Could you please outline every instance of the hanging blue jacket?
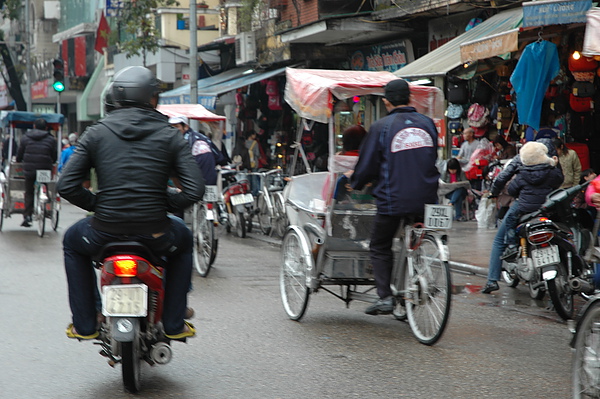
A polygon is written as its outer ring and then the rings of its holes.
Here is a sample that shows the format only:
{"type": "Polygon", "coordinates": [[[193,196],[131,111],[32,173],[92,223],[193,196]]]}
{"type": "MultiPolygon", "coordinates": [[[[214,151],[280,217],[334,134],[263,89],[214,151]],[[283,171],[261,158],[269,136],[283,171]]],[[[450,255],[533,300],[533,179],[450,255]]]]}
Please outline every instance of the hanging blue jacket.
{"type": "Polygon", "coordinates": [[[437,204],[438,182],[440,175],[435,165],[437,158],[437,130],[432,119],[417,112],[414,107],[400,107],[392,110],[389,115],[374,123],[361,146],[359,159],[351,179],[351,186],[355,189],[360,189],[371,181],[374,185],[373,193],[377,201],[378,213],[384,215],[423,214],[425,203],[437,204]]]}
{"type": "Polygon", "coordinates": [[[540,119],[542,103],[550,82],[559,73],[560,65],[557,48],[555,44],[547,41],[541,41],[532,43],[526,46],[510,78],[510,81],[517,95],[517,107],[519,123],[533,127],[537,131],[540,127],[540,119]]]}

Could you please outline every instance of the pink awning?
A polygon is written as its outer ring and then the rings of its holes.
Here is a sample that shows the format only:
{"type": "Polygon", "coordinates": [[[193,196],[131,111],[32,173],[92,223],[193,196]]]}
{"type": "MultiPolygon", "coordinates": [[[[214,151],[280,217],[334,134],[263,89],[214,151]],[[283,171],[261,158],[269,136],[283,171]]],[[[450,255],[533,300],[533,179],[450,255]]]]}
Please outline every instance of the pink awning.
{"type": "MultiPolygon", "coordinates": [[[[285,91],[285,100],[300,117],[323,123],[327,123],[332,113],[334,97],[338,99],[344,100],[354,96],[373,95],[383,96],[385,85],[390,81],[399,78],[390,72],[353,71],[349,70],[323,70],[286,68],[286,75],[287,81],[285,91]]],[[[443,94],[439,88],[428,86],[420,86],[411,84],[411,103],[419,112],[434,118],[443,118],[443,94]]]]}
{"type": "Polygon", "coordinates": [[[161,104],[156,107],[158,111],[170,117],[177,116],[184,116],[191,119],[209,122],[226,120],[225,116],[215,114],[209,111],[203,106],[199,104],[161,104]]]}

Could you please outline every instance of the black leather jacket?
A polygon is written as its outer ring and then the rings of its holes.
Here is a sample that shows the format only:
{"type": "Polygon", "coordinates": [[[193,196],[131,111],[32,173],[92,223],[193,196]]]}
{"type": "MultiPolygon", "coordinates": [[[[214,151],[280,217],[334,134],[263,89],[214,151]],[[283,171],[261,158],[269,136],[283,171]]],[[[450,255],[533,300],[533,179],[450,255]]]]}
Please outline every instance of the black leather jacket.
{"type": "Polygon", "coordinates": [[[168,210],[185,209],[201,199],[204,193],[204,185],[201,173],[192,156],[188,144],[177,129],[169,125],[167,117],[153,109],[135,108],[119,108],[85,131],[58,181],[58,190],[61,196],[76,206],[95,213],[92,224],[95,229],[115,234],[149,234],[163,232],[169,227],[168,210]],[[95,168],[98,182],[93,193],[82,186],[91,168],[95,168]],[[178,177],[183,191],[173,195],[167,195],[167,185],[170,177],[178,177]]]}

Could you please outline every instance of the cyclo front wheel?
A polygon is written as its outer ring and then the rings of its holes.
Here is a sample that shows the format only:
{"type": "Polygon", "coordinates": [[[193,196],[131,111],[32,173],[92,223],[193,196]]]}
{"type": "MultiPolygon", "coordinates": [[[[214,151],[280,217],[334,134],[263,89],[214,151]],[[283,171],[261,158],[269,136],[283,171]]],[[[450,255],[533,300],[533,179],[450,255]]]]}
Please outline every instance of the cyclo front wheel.
{"type": "Polygon", "coordinates": [[[211,262],[212,248],[214,241],[214,227],[212,221],[206,219],[206,213],[205,213],[203,204],[196,203],[193,207],[193,218],[192,227],[194,242],[194,246],[193,259],[195,267],[200,276],[205,277],[208,275],[211,267],[211,262]]]}
{"type": "Polygon", "coordinates": [[[573,392],[573,398],[577,399],[590,398],[600,398],[600,300],[590,304],[579,322],[574,340],[574,356],[572,370],[573,392]]]}
{"type": "Polygon", "coordinates": [[[281,258],[282,266],[280,274],[280,288],[282,300],[284,308],[290,319],[297,321],[302,318],[308,305],[310,291],[307,285],[307,276],[310,268],[312,270],[312,255],[309,249],[308,242],[302,233],[293,228],[288,231],[283,239],[281,249],[281,258]]]}
{"type": "Polygon", "coordinates": [[[443,249],[438,244],[434,236],[426,233],[422,238],[420,245],[409,254],[412,259],[412,265],[407,264],[404,282],[406,311],[409,324],[417,340],[426,345],[432,345],[438,341],[444,332],[450,312],[451,296],[451,277],[448,262],[441,259],[443,249]]]}

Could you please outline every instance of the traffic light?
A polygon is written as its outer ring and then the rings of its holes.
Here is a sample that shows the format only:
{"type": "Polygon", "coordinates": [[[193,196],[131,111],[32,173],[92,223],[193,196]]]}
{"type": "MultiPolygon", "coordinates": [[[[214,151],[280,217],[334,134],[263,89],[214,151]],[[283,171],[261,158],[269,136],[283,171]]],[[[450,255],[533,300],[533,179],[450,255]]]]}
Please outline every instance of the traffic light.
{"type": "Polygon", "coordinates": [[[53,60],[53,66],[54,70],[53,73],[54,80],[53,87],[56,92],[60,92],[64,91],[65,87],[64,80],[64,63],[62,59],[58,58],[53,60]]]}

